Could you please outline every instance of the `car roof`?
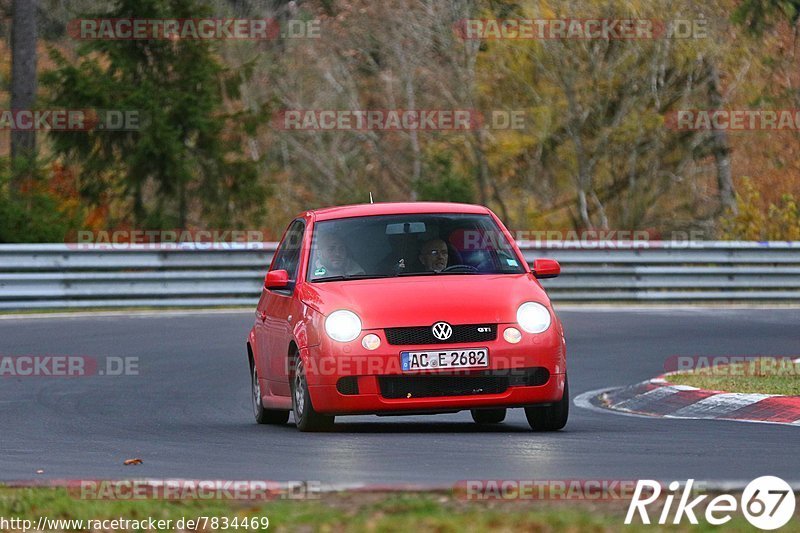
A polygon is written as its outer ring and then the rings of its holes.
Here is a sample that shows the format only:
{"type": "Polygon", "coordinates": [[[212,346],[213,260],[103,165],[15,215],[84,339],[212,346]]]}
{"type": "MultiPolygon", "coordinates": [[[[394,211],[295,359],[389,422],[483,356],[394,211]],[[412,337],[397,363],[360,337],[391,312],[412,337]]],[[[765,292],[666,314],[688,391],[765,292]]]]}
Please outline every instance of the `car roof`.
{"type": "Polygon", "coordinates": [[[470,204],[442,202],[383,202],[371,204],[360,204],[322,208],[306,212],[314,215],[317,220],[328,220],[355,217],[381,215],[410,214],[441,213],[486,214],[490,212],[487,207],[470,204]]]}

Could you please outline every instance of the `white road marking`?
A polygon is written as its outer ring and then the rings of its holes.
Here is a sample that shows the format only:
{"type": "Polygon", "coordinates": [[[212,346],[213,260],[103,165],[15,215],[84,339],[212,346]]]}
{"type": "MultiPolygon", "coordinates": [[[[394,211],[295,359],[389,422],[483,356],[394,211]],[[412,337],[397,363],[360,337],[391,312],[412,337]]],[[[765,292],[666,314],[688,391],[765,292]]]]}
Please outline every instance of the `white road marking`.
{"type": "Polygon", "coordinates": [[[562,311],[577,312],[653,312],[676,311],[696,312],[702,314],[712,313],[717,314],[724,311],[755,310],[795,310],[800,309],[800,304],[788,303],[766,303],[762,304],[745,302],[739,303],[721,303],[716,305],[708,303],[694,305],[690,304],[680,303],[622,304],[615,305],[604,303],[600,304],[592,303],[568,303],[560,304],[557,300],[553,302],[556,312],[562,311]]]}
{"type": "MultiPolygon", "coordinates": [[[[717,306],[706,304],[695,305],[679,304],[653,304],[639,305],[621,304],[617,306],[606,304],[559,304],[556,300],[553,304],[557,312],[561,311],[576,312],[612,312],[661,313],[675,311],[703,314],[718,314],[725,311],[752,310],[769,310],[800,309],[800,304],[754,304],[750,303],[734,304],[721,304],[717,306]]],[[[45,318],[81,318],[131,316],[138,316],[147,317],[171,315],[178,316],[204,314],[213,314],[244,313],[253,312],[255,308],[255,303],[251,306],[216,308],[167,309],[133,310],[64,311],[54,312],[8,313],[0,312],[0,320],[38,319],[45,318]]]]}
{"type": "Polygon", "coordinates": [[[614,409],[629,411],[637,411],[646,404],[653,402],[657,402],[663,399],[676,394],[680,392],[678,388],[673,386],[663,386],[618,403],[613,406],[614,409]]]}
{"type": "Polygon", "coordinates": [[[577,407],[600,413],[622,416],[653,419],[664,418],[668,418],[671,420],[703,420],[709,422],[738,422],[762,424],[789,426],[796,427],[800,426],[800,420],[792,423],[781,422],[739,419],[711,418],[704,418],[689,416],[685,416],[677,417],[673,416],[665,417],[661,415],[648,415],[615,410],[614,408],[607,408],[598,406],[591,403],[592,399],[602,394],[623,388],[624,387],[612,387],[588,391],[580,394],[573,399],[573,404],[577,407]]]}
{"type": "Polygon", "coordinates": [[[165,317],[177,317],[199,315],[230,314],[249,314],[255,312],[255,305],[252,307],[192,309],[139,310],[112,310],[45,313],[28,313],[6,314],[0,313],[0,320],[48,319],[109,318],[117,317],[136,318],[165,317]]]}
{"type": "Polygon", "coordinates": [[[648,418],[652,419],[654,417],[646,415],[621,411],[616,411],[610,408],[601,407],[591,403],[592,399],[605,393],[620,389],[625,387],[614,387],[610,388],[606,388],[593,390],[582,393],[573,399],[573,404],[578,407],[589,410],[605,414],[627,416],[639,418],[648,418]]]}
{"type": "Polygon", "coordinates": [[[714,418],[718,416],[728,414],[747,406],[751,405],[771,396],[766,394],[723,393],[707,397],[672,413],[667,416],[676,417],[690,416],[702,418],[714,418]]]}

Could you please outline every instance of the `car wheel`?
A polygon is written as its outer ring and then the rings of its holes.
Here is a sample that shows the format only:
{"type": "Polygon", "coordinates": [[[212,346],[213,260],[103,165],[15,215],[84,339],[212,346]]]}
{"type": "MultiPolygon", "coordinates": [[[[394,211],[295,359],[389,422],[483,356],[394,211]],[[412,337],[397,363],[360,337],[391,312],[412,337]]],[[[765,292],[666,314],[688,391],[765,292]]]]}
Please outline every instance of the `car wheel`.
{"type": "Polygon", "coordinates": [[[495,424],[503,422],[506,416],[507,409],[503,408],[498,409],[475,409],[471,410],[471,414],[474,421],[479,424],[495,424]]]}
{"type": "Polygon", "coordinates": [[[304,432],[327,431],[333,429],[335,417],[321,414],[316,412],[312,404],[308,387],[302,358],[297,354],[294,370],[294,374],[291,381],[291,389],[294,417],[296,426],[300,431],[304,432]]]}
{"type": "Polygon", "coordinates": [[[265,409],[261,399],[261,392],[257,369],[253,363],[251,375],[251,395],[254,415],[257,423],[262,424],[281,425],[287,423],[289,418],[289,411],[265,409]]]}
{"type": "Polygon", "coordinates": [[[565,376],[564,391],[561,400],[549,406],[544,407],[536,406],[530,406],[525,408],[526,417],[530,425],[534,431],[556,431],[562,429],[567,424],[569,409],[569,395],[568,382],[565,376]]]}

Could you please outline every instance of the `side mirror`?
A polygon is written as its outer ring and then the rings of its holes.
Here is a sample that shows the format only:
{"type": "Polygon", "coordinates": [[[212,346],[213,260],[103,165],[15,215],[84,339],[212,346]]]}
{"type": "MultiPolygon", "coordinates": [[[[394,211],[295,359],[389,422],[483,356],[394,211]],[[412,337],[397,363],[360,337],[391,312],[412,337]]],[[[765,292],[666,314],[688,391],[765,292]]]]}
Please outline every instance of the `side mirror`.
{"type": "Polygon", "coordinates": [[[553,278],[558,276],[561,270],[558,261],[551,259],[535,259],[533,267],[533,273],[537,279],[553,278]]]}
{"type": "Polygon", "coordinates": [[[289,284],[289,278],[287,270],[275,270],[268,272],[265,278],[264,287],[267,289],[281,289],[286,288],[289,284]]]}

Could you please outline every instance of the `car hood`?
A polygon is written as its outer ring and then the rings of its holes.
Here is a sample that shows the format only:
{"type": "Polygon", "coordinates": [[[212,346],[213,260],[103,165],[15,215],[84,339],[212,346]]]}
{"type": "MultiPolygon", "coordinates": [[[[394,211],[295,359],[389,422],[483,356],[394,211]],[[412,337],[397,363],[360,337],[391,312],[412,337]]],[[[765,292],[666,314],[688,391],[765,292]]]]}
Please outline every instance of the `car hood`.
{"type": "Polygon", "coordinates": [[[549,306],[549,300],[538,282],[530,274],[504,275],[443,275],[315,283],[303,283],[300,297],[305,303],[326,316],[338,309],[348,309],[358,314],[365,329],[428,325],[441,321],[457,324],[504,323],[515,322],[517,306],[526,301],[536,301],[549,306]]]}

